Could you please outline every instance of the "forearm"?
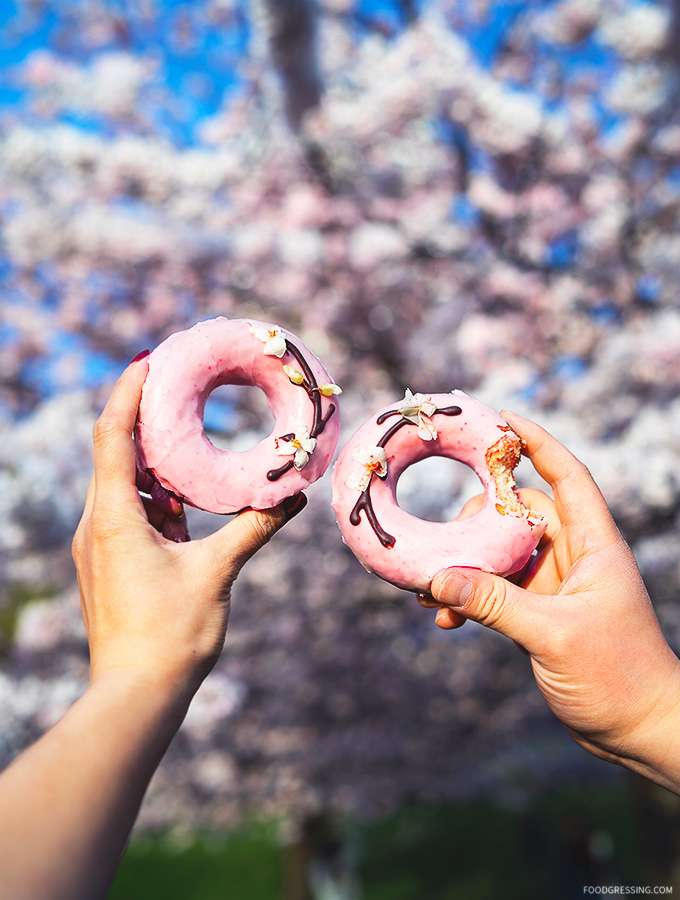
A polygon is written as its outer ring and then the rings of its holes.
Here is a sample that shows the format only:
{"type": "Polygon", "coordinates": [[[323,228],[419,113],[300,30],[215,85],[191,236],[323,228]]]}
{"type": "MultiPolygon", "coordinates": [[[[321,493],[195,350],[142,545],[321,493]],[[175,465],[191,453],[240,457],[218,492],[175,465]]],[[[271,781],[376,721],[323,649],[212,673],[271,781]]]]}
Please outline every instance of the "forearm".
{"type": "Polygon", "coordinates": [[[0,775],[0,865],[4,895],[15,900],[92,900],[105,897],[151,777],[184,716],[189,701],[133,677],[115,675],[97,680],[64,716],[61,721],[0,775]]]}

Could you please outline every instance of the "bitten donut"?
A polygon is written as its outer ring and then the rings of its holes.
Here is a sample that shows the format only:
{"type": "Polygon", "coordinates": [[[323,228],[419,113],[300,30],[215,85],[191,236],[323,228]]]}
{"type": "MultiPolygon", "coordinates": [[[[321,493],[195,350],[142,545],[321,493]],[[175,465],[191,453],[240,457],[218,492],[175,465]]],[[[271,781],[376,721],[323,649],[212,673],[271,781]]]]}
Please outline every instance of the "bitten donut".
{"type": "Polygon", "coordinates": [[[521,456],[521,440],[494,410],[457,389],[449,394],[421,395],[408,392],[402,401],[385,408],[362,425],[343,450],[333,470],[333,506],[344,541],[367,570],[403,589],[427,592],[437,571],[455,565],[476,568],[503,575],[518,571],[529,559],[548,523],[523,505],[517,495],[513,471],[521,456]],[[444,523],[427,522],[401,510],[396,501],[397,480],[407,467],[430,456],[441,456],[464,462],[478,474],[486,493],[483,508],[473,516],[444,523]]]}
{"type": "Polygon", "coordinates": [[[232,513],[248,507],[267,509],[308,487],[326,471],[337,444],[340,422],[336,394],[341,393],[321,363],[295,335],[275,325],[252,320],[217,317],[170,336],[150,354],[148,374],[142,392],[136,435],[138,465],[189,505],[216,513],[232,513]],[[204,431],[203,417],[206,400],[214,389],[224,384],[257,386],[262,389],[276,421],[272,433],[248,451],[232,451],[215,448],[204,431]]]}

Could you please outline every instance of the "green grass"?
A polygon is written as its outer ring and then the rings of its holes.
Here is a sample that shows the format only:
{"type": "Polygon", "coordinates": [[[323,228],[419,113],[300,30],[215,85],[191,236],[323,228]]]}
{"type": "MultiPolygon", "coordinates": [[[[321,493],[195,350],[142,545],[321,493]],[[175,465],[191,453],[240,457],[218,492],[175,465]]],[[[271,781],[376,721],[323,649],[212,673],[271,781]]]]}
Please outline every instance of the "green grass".
{"type": "Polygon", "coordinates": [[[280,896],[281,872],[281,852],[270,830],[251,828],[243,832],[222,837],[201,835],[181,843],[169,836],[135,838],[123,860],[112,890],[108,900],[218,900],[274,900],[280,896]]]}
{"type": "MultiPolygon", "coordinates": [[[[499,806],[487,801],[473,800],[446,807],[405,809],[391,819],[362,828],[351,824],[348,829],[361,844],[360,879],[363,900],[541,900],[566,896],[557,889],[571,876],[582,888],[590,876],[568,867],[566,860],[566,838],[585,823],[612,852],[607,864],[616,884],[642,884],[640,855],[626,782],[592,789],[573,787],[546,792],[519,810],[499,806]]],[[[276,843],[274,828],[254,827],[228,836],[196,836],[181,847],[169,837],[139,837],[132,841],[108,900],[281,900],[285,853],[276,843]]]]}

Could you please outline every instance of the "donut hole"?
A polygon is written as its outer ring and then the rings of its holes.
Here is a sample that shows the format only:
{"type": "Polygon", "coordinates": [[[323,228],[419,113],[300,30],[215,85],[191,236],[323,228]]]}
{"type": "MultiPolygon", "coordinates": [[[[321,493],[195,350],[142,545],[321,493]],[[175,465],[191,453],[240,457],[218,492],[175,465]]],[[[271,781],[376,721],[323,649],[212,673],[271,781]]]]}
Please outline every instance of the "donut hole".
{"type": "Polygon", "coordinates": [[[478,495],[484,493],[484,487],[473,469],[461,462],[445,457],[431,456],[407,467],[398,479],[396,489],[397,502],[401,509],[423,520],[434,522],[446,522],[455,519],[469,500],[478,495]]]}
{"type": "Polygon", "coordinates": [[[204,428],[209,439],[217,449],[236,451],[246,451],[254,447],[273,431],[275,420],[267,403],[266,395],[259,387],[251,385],[230,385],[221,385],[213,390],[206,400],[203,419],[204,428]]]}

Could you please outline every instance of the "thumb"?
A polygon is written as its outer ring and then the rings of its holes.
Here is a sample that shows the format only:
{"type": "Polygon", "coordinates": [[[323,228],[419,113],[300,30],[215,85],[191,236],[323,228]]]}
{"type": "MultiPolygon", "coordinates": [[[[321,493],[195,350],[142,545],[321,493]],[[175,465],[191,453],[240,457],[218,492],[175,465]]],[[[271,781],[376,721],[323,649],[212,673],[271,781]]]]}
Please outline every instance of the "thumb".
{"type": "Polygon", "coordinates": [[[544,613],[541,609],[542,596],[527,591],[498,576],[477,569],[461,568],[452,568],[440,571],[432,581],[431,593],[435,600],[470,619],[494,630],[517,642],[531,653],[531,646],[536,643],[537,631],[544,625],[544,613]]]}
{"type": "Polygon", "coordinates": [[[278,507],[263,510],[249,509],[242,512],[218,531],[204,540],[206,546],[222,563],[225,568],[232,570],[234,577],[243,565],[262,547],[267,543],[282,526],[307,505],[307,497],[301,493],[285,499],[278,507]]]}

